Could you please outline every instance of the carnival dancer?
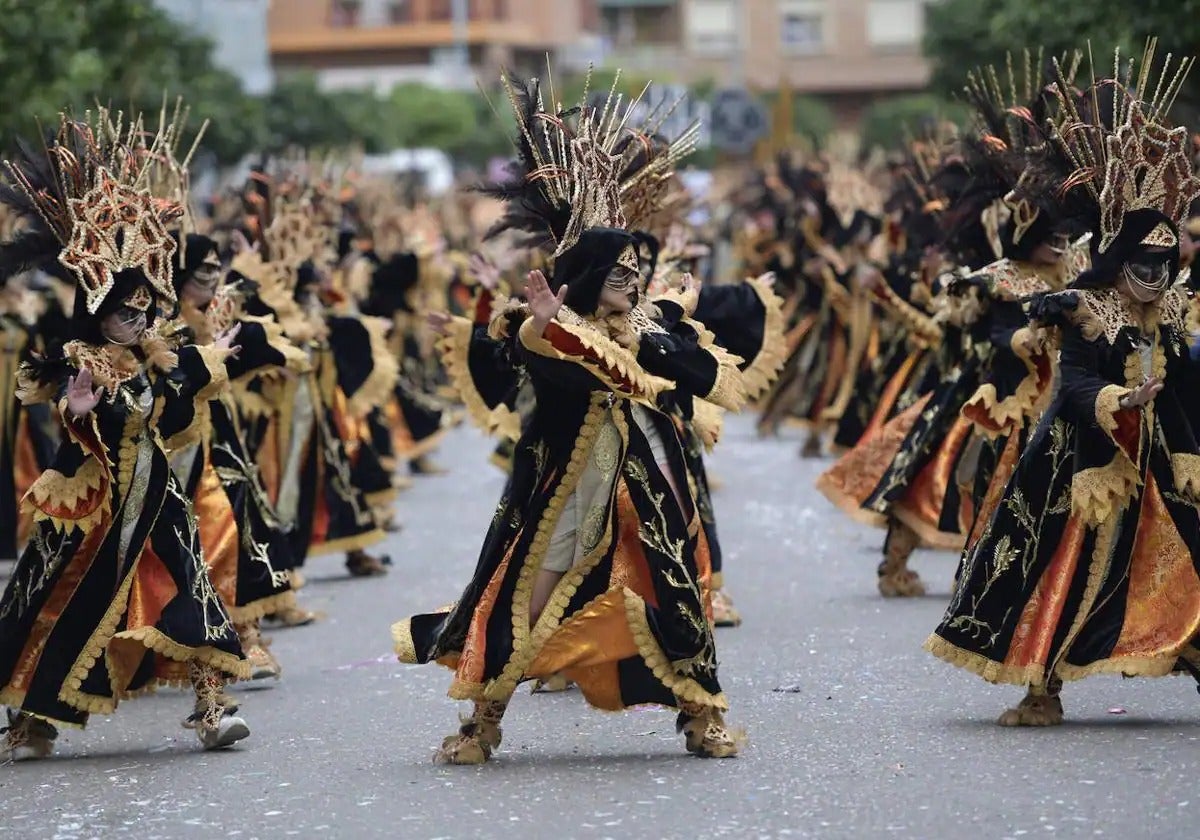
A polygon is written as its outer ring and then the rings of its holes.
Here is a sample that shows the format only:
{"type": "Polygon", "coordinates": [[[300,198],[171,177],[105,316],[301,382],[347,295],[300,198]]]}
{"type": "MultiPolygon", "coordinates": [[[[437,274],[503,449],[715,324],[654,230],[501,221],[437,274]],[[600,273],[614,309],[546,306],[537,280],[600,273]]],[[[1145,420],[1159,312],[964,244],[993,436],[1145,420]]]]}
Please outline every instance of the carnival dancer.
{"type": "Polygon", "coordinates": [[[519,682],[560,673],[575,681],[591,705],[612,710],[650,703],[681,709],[677,723],[691,752],[704,756],[735,756],[738,744],[721,719],[727,703],[718,683],[713,636],[707,618],[707,558],[674,425],[659,409],[659,399],[699,397],[729,408],[741,407],[745,392],[735,360],[684,319],[667,325],[638,299],[637,239],[623,227],[614,150],[622,121],[615,105],[568,117],[542,111],[540,86],[508,83],[518,118],[521,168],[511,187],[543,221],[557,245],[552,285],[537,271],[529,275],[525,306],[509,339],[525,363],[538,396],[532,420],[516,449],[513,475],[484,544],[472,581],[452,610],[413,617],[394,626],[393,635],[402,662],[442,662],[456,669],[450,696],[475,701],[473,716],[438,750],[438,759],[459,764],[483,763],[500,744],[500,720],[519,682]]]}
{"type": "Polygon", "coordinates": [[[988,680],[1023,686],[1027,696],[998,719],[1001,726],[1054,725],[1063,720],[1062,682],[1102,673],[1157,677],[1200,662],[1195,645],[1200,627],[1200,494],[1200,447],[1195,436],[1197,370],[1188,353],[1189,293],[1179,282],[1180,229],[1200,188],[1192,169],[1187,130],[1168,126],[1166,112],[1187,72],[1167,62],[1157,83],[1151,73],[1154,44],[1150,43],[1136,82],[1118,66],[1116,79],[1094,84],[1078,102],[1061,76],[1056,91],[1061,107],[1037,193],[1057,196],[1071,212],[1083,212],[1092,224],[1092,267],[1064,291],[1043,296],[1030,307],[1035,324],[1059,330],[1060,382],[994,512],[965,559],[957,591],[941,623],[925,645],[929,651],[988,680]]]}
{"type": "Polygon", "coordinates": [[[188,346],[172,352],[154,328],[158,307],[176,303],[170,276],[175,245],[166,228],[182,207],[155,199],[139,185],[145,158],[133,150],[140,123],[113,137],[64,118],[55,141],[8,164],[15,187],[4,189],[2,199],[28,219],[32,228],[5,249],[20,249],[41,261],[57,250],[59,261],[75,274],[78,284],[69,340],[55,356],[37,359],[23,367],[22,398],[27,402],[58,400],[66,436],[53,461],[26,496],[35,513],[36,527],[0,602],[0,701],[11,707],[3,747],[15,757],[44,756],[51,752],[58,725],[83,726],[91,713],[112,713],[121,700],[163,683],[192,685],[196,698],[192,721],[204,748],[227,747],[250,734],[223,688],[228,679],[249,675],[233,624],[208,575],[192,506],[168,467],[167,446],[197,433],[198,409],[226,383],[224,361],[231,354],[230,336],[221,336],[209,347],[188,346]]]}

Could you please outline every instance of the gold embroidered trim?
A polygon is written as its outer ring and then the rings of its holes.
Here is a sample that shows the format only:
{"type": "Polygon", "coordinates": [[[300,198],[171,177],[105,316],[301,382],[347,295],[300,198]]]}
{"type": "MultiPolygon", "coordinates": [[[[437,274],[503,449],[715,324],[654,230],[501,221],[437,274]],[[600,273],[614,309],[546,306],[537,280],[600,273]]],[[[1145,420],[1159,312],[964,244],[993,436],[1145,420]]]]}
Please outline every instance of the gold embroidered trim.
{"type": "Polygon", "coordinates": [[[995,386],[990,383],[983,384],[965,404],[960,413],[972,422],[977,431],[992,440],[1021,428],[1042,409],[1042,397],[1049,396],[1046,386],[1053,381],[1053,373],[1049,382],[1041,384],[1035,358],[1022,348],[1025,339],[1036,337],[1036,331],[1028,327],[1022,327],[1015,332],[1011,343],[1013,351],[1025,365],[1027,373],[1012,394],[1003,400],[999,400],[995,386]],[[988,423],[980,423],[980,415],[987,418],[988,423]]]}
{"type": "MultiPolygon", "coordinates": [[[[507,699],[524,676],[524,672],[559,625],[566,608],[582,580],[599,563],[611,540],[611,530],[606,531],[604,540],[560,579],[534,627],[530,628],[530,605],[535,575],[540,571],[566,502],[574,492],[591,456],[597,435],[609,414],[604,393],[592,394],[591,405],[580,429],[579,436],[562,478],[541,518],[518,577],[514,592],[512,611],[513,651],[500,676],[484,687],[483,694],[487,699],[507,699]]],[[[628,444],[628,431],[623,422],[617,422],[622,439],[622,452],[628,444]]],[[[624,419],[619,412],[611,412],[615,422],[624,419]]]]}
{"type": "Polygon", "coordinates": [[[618,384],[595,361],[561,351],[543,336],[535,335],[532,317],[523,322],[518,332],[519,341],[530,351],[549,358],[574,362],[585,366],[588,371],[614,392],[653,405],[662,392],[673,390],[674,384],[668,380],[650,374],[637,363],[635,355],[592,328],[583,328],[558,321],[552,322],[559,328],[569,333],[605,365],[619,374],[629,384],[618,384]]]}
{"type": "Polygon", "coordinates": [[[1130,502],[1141,483],[1141,475],[1136,465],[1122,452],[1118,452],[1107,466],[1083,469],[1073,476],[1071,484],[1071,510],[1090,527],[1096,527],[1105,522],[1130,502]]]}
{"type": "Polygon", "coordinates": [[[923,645],[924,650],[950,664],[967,670],[989,682],[1011,684],[1020,686],[1041,685],[1045,683],[1045,668],[1040,665],[1015,666],[993,660],[974,652],[959,647],[934,634],[930,636],[923,645]]]}
{"type": "Polygon", "coordinates": [[[770,275],[745,280],[755,291],[766,311],[763,343],[754,359],[742,373],[745,384],[746,399],[751,402],[758,400],[771,388],[785,365],[787,356],[786,327],[783,315],[784,301],[775,291],[769,279],[770,275]]]}
{"type": "Polygon", "coordinates": [[[49,520],[60,533],[73,526],[87,532],[104,520],[110,511],[111,494],[106,490],[111,479],[106,466],[93,456],[89,456],[73,476],[69,477],[50,467],[31,486],[24,499],[26,509],[33,508],[35,521],[49,520]],[[93,498],[94,504],[90,509],[80,509],[80,502],[93,498]]]}
{"type": "Polygon", "coordinates": [[[91,372],[94,382],[105,389],[105,397],[112,400],[119,386],[139,375],[141,366],[137,359],[129,349],[112,345],[101,347],[94,346],[78,340],[72,340],[63,345],[63,352],[66,359],[78,370],[86,368],[91,372]]]}
{"type": "Polygon", "coordinates": [[[711,694],[691,678],[678,674],[652,633],[645,612],[645,603],[643,599],[627,587],[623,587],[627,621],[639,653],[646,665],[663,685],[674,693],[677,699],[683,702],[705,706],[725,711],[729,708],[728,701],[724,693],[711,694]]]}
{"type": "MultiPolygon", "coordinates": [[[[1116,385],[1107,385],[1102,388],[1096,397],[1095,414],[1098,424],[1110,437],[1117,427],[1116,413],[1121,410],[1119,403],[1126,396],[1131,393],[1131,389],[1116,385]]],[[[1130,358],[1137,361],[1137,354],[1130,354],[1130,358]]],[[[1126,371],[1128,376],[1128,358],[1127,360],[1126,371]]]]}
{"type": "Polygon", "coordinates": [[[1176,489],[1182,494],[1193,500],[1200,500],[1200,454],[1182,453],[1173,453],[1171,457],[1171,465],[1176,489]]]}
{"type": "Polygon", "coordinates": [[[472,322],[465,318],[454,317],[448,326],[447,333],[438,342],[441,359],[451,387],[466,409],[468,415],[478,428],[490,435],[499,434],[501,425],[505,424],[505,430],[510,432],[508,414],[512,413],[505,405],[498,406],[494,409],[489,408],[476,387],[468,365],[470,344],[474,329],[472,322]]]}

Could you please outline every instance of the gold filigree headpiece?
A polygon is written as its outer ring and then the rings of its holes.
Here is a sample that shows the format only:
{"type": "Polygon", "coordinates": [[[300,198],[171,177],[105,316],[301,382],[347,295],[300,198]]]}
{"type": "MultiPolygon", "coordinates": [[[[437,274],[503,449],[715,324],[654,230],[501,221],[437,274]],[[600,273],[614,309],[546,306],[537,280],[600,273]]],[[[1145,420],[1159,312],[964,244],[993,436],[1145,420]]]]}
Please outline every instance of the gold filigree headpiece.
{"type": "MultiPolygon", "coordinates": [[[[539,191],[547,204],[561,209],[569,216],[563,229],[554,233],[556,257],[574,246],[585,229],[597,227],[632,229],[644,223],[658,208],[669,187],[669,181],[678,162],[695,149],[700,127],[696,122],[674,140],[664,145],[654,137],[679,103],[651,109],[636,127],[632,123],[649,86],[628,104],[618,92],[619,70],[605,100],[595,107],[587,105],[591,74],[590,69],[580,105],[567,111],[557,102],[552,82],[548,92],[554,108],[548,112],[536,79],[533,86],[537,99],[534,109],[523,108],[520,96],[507,76],[502,80],[517,118],[519,132],[531,158],[525,180],[539,191]],[[631,165],[631,159],[640,159],[640,165],[631,165]]],[[[637,270],[637,252],[629,248],[619,262],[637,270]]]]}
{"type": "Polygon", "coordinates": [[[63,247],[58,260],[73,273],[85,293],[86,312],[95,314],[113,287],[116,275],[127,270],[142,270],[155,293],[170,302],[174,301],[171,258],[177,248],[167,226],[183,214],[183,207],[175,201],[154,198],[148,186],[149,161],[163,149],[165,124],[149,141],[140,119],[126,124],[101,109],[95,122],[70,120],[63,114],[55,140],[45,148],[46,162],[55,182],[41,183],[33,161],[5,161],[13,182],[28,198],[38,215],[63,247]]]}
{"type": "MultiPolygon", "coordinates": [[[[1092,116],[1101,113],[1101,97],[1111,97],[1112,130],[1082,116],[1067,83],[1060,78],[1058,94],[1062,116],[1052,128],[1051,139],[1076,167],[1061,187],[1063,192],[1083,186],[1099,209],[1099,253],[1106,253],[1120,235],[1126,216],[1137,211],[1152,210],[1162,213],[1178,229],[1185,223],[1191,204],[1200,194],[1200,180],[1193,171],[1191,139],[1185,127],[1170,128],[1166,117],[1195,60],[1183,59],[1175,66],[1169,54],[1156,80],[1152,76],[1156,39],[1151,39],[1144,53],[1139,76],[1134,80],[1132,59],[1123,68],[1119,52],[1115,57],[1115,77],[1107,82],[1111,92],[1093,79],[1090,95],[1092,116]]],[[[1176,247],[1179,239],[1169,223],[1160,221],[1139,244],[1149,247],[1176,247]]]]}

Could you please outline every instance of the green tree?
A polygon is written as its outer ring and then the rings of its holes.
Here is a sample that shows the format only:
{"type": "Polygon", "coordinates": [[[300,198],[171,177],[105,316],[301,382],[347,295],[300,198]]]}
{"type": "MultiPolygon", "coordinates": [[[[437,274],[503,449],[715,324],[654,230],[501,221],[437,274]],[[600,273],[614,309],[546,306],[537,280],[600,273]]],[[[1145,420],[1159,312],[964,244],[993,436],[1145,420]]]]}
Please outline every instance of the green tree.
{"type": "MultiPolygon", "coordinates": [[[[256,104],[242,93],[236,78],[212,65],[210,44],[189,34],[147,0],[0,0],[0,98],[10,106],[0,112],[0,147],[9,146],[15,137],[36,134],[36,120],[51,125],[60,110],[79,112],[99,102],[123,109],[157,111],[164,97],[183,96],[196,117],[212,119],[205,144],[222,160],[236,159],[259,143],[261,123],[256,104]]],[[[202,120],[193,118],[192,125],[197,129],[202,120]]]]}
{"type": "Polygon", "coordinates": [[[929,125],[947,121],[961,124],[967,121],[969,113],[965,107],[932,94],[919,94],[882,100],[870,106],[864,115],[861,127],[862,149],[866,151],[876,147],[887,149],[899,146],[909,135],[918,135],[929,125]]]}
{"type": "MultiPolygon", "coordinates": [[[[1200,0],[1089,0],[1085,3],[1050,3],[1043,0],[941,0],[928,6],[924,49],[933,64],[932,86],[946,96],[961,92],[968,70],[980,65],[1004,63],[1006,52],[1042,47],[1047,55],[1057,55],[1077,49],[1088,50],[1089,40],[1098,78],[1111,75],[1113,50],[1120,48],[1124,56],[1139,58],[1147,37],[1158,36],[1160,57],[1169,52],[1177,56],[1193,55],[1200,46],[1200,0]]],[[[1200,99],[1200,79],[1194,73],[1185,92],[1193,107],[1200,99]]],[[[1084,74],[1089,72],[1085,61],[1084,74]]]]}

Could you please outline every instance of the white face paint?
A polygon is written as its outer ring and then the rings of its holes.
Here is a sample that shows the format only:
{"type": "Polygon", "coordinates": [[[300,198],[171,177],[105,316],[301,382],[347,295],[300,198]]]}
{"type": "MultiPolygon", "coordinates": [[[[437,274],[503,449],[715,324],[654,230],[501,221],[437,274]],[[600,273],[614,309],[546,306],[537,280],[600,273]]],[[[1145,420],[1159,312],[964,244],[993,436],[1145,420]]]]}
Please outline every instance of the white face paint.
{"type": "Polygon", "coordinates": [[[101,324],[102,333],[108,341],[121,346],[129,346],[137,343],[145,332],[147,327],[147,313],[123,305],[120,309],[104,318],[101,324]]]}

